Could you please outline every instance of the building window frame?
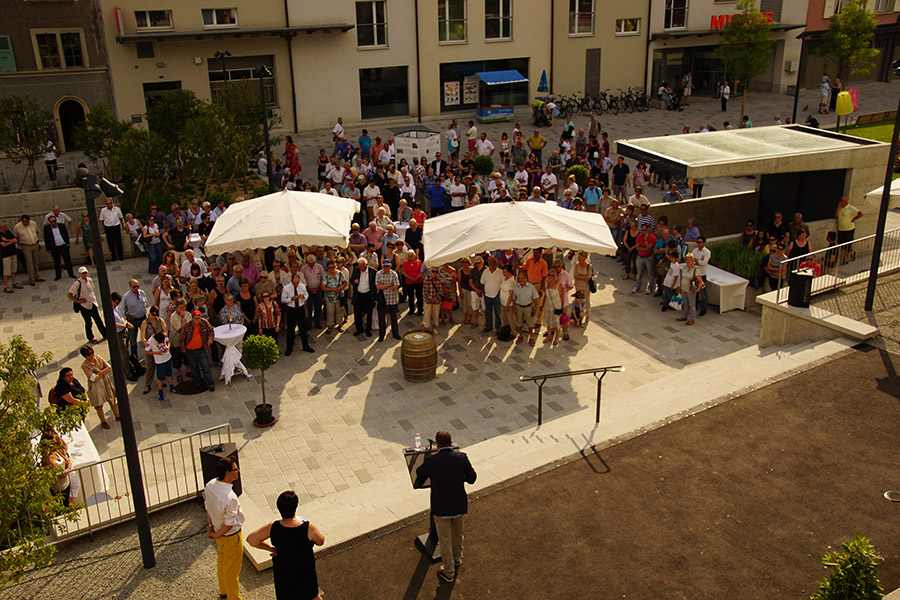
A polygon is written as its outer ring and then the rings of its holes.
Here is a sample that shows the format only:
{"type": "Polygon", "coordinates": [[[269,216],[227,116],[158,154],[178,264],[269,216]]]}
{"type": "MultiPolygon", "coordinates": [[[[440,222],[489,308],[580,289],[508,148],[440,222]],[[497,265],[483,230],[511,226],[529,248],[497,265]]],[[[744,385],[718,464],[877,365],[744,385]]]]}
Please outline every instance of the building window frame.
{"type": "Polygon", "coordinates": [[[61,70],[75,70],[89,68],[89,61],[83,28],[43,28],[30,30],[37,69],[50,71],[61,70]],[[52,58],[48,53],[55,57],[55,64],[45,65],[45,58],[52,58]],[[70,55],[66,49],[77,48],[77,55],[70,55]],[[47,36],[52,36],[53,43],[52,47],[45,45],[48,40],[47,36]],[[71,36],[78,36],[76,44],[72,44],[71,36]]]}
{"type": "Polygon", "coordinates": [[[489,42],[506,41],[513,41],[513,8],[512,4],[513,0],[484,0],[485,4],[485,40],[489,42]],[[492,29],[496,30],[497,35],[488,35],[492,29]],[[492,4],[495,6],[488,6],[492,4]]]}
{"type": "Polygon", "coordinates": [[[387,2],[384,0],[365,0],[355,2],[356,15],[357,45],[358,49],[382,49],[388,47],[387,32],[387,2]],[[368,9],[364,16],[371,20],[367,22],[360,22],[360,8],[368,9]],[[366,31],[371,31],[371,35],[367,36],[373,43],[363,43],[362,34],[366,31]],[[379,8],[381,14],[379,18],[379,8]]]}
{"type": "Polygon", "coordinates": [[[688,21],[689,0],[668,0],[672,5],[664,8],[664,30],[686,29],[688,21]]]}
{"type": "Polygon", "coordinates": [[[452,44],[461,44],[468,43],[467,18],[467,0],[438,0],[438,42],[443,45],[452,44]],[[454,29],[461,27],[461,35],[458,29],[454,32],[454,29]],[[458,16],[461,8],[462,17],[458,16]]]}
{"type": "Polygon", "coordinates": [[[161,31],[174,29],[174,24],[172,11],[168,9],[149,9],[145,10],[135,10],[134,13],[136,31],[161,31]],[[154,24],[154,17],[154,13],[163,13],[167,20],[167,24],[154,24]]]}
{"type": "Polygon", "coordinates": [[[886,13],[890,13],[895,11],[895,0],[875,0],[875,4],[873,12],[879,14],[886,13]]]}
{"type": "Polygon", "coordinates": [[[201,18],[203,25],[203,29],[220,29],[235,28],[239,27],[237,10],[236,6],[227,8],[207,8],[201,9],[201,18]]]}
{"type": "Polygon", "coordinates": [[[632,36],[640,34],[641,24],[641,18],[623,18],[615,20],[615,36],[632,36]]]}
{"type": "Polygon", "coordinates": [[[569,18],[568,31],[570,37],[586,36],[590,36],[594,35],[595,12],[596,9],[595,0],[569,0],[569,18]],[[584,10],[584,8],[589,8],[589,10],[584,10]]]}

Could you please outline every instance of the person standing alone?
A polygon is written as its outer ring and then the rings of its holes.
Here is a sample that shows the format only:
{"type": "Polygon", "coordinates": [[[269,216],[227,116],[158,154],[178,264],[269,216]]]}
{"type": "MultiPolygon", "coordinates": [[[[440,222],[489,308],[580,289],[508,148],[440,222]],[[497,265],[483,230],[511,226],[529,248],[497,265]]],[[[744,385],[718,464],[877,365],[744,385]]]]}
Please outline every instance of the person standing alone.
{"type": "Polygon", "coordinates": [[[103,224],[111,257],[112,262],[124,259],[121,233],[124,220],[123,215],[119,207],[114,206],[112,200],[107,198],[105,202],[105,207],[100,210],[99,219],[103,224]]]}
{"type": "Polygon", "coordinates": [[[205,488],[205,505],[208,522],[208,537],[216,541],[218,554],[217,565],[217,573],[220,597],[230,600],[240,600],[239,581],[243,553],[241,528],[245,518],[239,501],[232,487],[233,482],[239,478],[239,470],[232,458],[220,458],[215,465],[216,478],[209,481],[205,488]]]}
{"type": "Polygon", "coordinates": [[[440,431],[435,435],[438,451],[425,459],[422,465],[417,468],[414,488],[421,488],[430,477],[431,491],[431,513],[435,523],[443,564],[437,571],[437,576],[444,581],[451,582],[455,580],[456,569],[462,564],[464,536],[463,518],[467,511],[467,497],[464,483],[474,484],[477,476],[466,454],[453,448],[451,434],[446,431],[440,431]]]}

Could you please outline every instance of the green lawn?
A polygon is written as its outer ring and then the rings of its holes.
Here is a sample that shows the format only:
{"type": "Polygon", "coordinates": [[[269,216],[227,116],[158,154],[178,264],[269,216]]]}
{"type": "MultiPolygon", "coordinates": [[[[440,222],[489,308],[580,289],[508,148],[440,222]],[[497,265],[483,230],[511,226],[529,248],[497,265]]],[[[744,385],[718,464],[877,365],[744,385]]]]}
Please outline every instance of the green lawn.
{"type": "Polygon", "coordinates": [[[860,125],[861,126],[850,126],[844,132],[848,134],[874,140],[890,143],[893,126],[893,121],[883,121],[883,122],[860,125]]]}

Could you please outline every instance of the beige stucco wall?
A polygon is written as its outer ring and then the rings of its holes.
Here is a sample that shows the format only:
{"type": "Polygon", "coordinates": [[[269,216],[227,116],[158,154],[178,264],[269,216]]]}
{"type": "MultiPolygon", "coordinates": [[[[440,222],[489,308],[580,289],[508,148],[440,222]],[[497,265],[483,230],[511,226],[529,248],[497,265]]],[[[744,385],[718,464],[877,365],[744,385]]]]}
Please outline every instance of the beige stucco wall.
{"type": "Polygon", "coordinates": [[[553,91],[562,94],[570,94],[576,91],[584,91],[585,83],[586,50],[601,48],[600,90],[610,89],[614,92],[620,89],[643,86],[647,45],[647,28],[649,21],[648,2],[627,0],[597,0],[595,4],[594,31],[591,35],[569,35],[568,2],[556,2],[554,19],[555,45],[553,91]],[[637,35],[615,35],[616,19],[641,18],[640,30],[637,35]]]}
{"type": "MultiPolygon", "coordinates": [[[[138,60],[135,42],[116,43],[116,8],[121,9],[125,34],[137,33],[133,11],[148,9],[147,3],[136,0],[101,0],[109,57],[110,71],[119,119],[127,119],[136,114],[144,114],[146,109],[143,92],[143,83],[174,81],[181,81],[182,89],[192,90],[201,99],[210,100],[208,60],[218,61],[212,57],[216,51],[230,51],[233,57],[265,55],[273,55],[277,103],[275,111],[282,119],[282,129],[294,130],[291,103],[291,83],[288,62],[287,42],[283,38],[270,36],[195,40],[179,40],[155,42],[156,58],[138,60]],[[200,58],[199,64],[195,64],[195,58],[200,58]]],[[[273,0],[258,0],[253,2],[236,2],[231,4],[237,8],[240,29],[284,26],[283,3],[273,0]]],[[[210,7],[208,3],[194,0],[186,0],[170,5],[175,31],[203,31],[201,9],[210,7]]],[[[170,8],[157,5],[155,9],[170,8]]]]}

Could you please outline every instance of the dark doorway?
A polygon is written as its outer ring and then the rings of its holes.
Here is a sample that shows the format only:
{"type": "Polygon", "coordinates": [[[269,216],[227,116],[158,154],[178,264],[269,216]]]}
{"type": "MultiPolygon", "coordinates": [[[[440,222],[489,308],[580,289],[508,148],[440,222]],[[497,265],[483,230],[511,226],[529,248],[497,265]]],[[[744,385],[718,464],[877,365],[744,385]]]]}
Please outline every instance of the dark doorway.
{"type": "Polygon", "coordinates": [[[775,212],[781,212],[786,223],[791,221],[795,212],[802,213],[804,222],[816,221],[833,218],[837,204],[844,193],[846,169],[829,170],[793,173],[785,173],[762,175],[760,187],[758,223],[762,225],[770,223],[775,212]]]}
{"type": "Polygon", "coordinates": [[[601,60],[601,55],[602,51],[599,47],[595,49],[586,49],[585,72],[585,80],[584,91],[586,96],[589,95],[594,97],[599,96],[600,88],[601,60]]]}
{"type": "Polygon", "coordinates": [[[74,132],[78,125],[85,121],[85,113],[83,105],[78,101],[71,99],[67,99],[60,104],[58,110],[60,126],[61,128],[62,148],[67,152],[75,151],[80,149],[75,142],[74,137],[74,132]]]}

